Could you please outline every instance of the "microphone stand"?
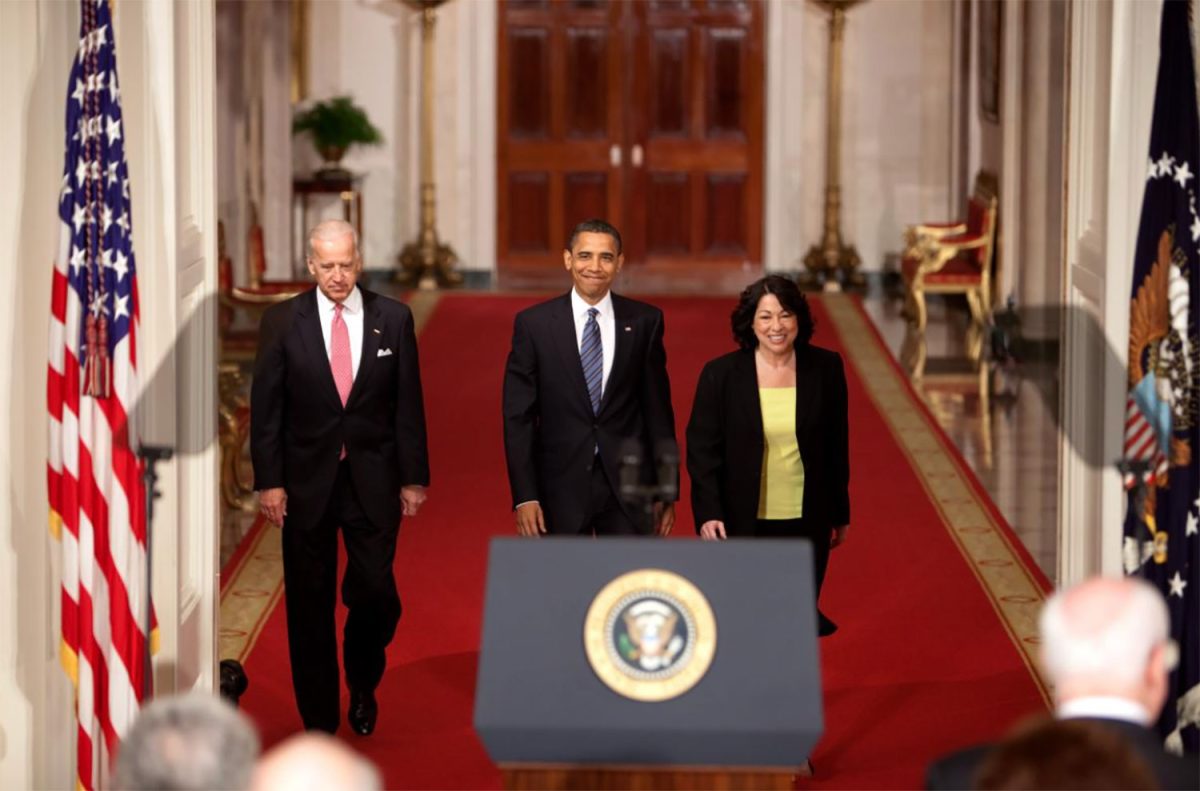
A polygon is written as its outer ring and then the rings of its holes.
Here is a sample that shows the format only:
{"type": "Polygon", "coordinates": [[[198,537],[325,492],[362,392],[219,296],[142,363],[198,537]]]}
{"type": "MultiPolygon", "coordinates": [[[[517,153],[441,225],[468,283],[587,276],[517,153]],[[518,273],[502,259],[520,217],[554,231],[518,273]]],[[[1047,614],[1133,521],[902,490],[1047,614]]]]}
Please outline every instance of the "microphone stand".
{"type": "Polygon", "coordinates": [[[678,495],[678,470],[680,461],[676,444],[665,440],[655,444],[654,451],[657,482],[646,484],[641,483],[641,466],[642,462],[641,445],[635,440],[626,440],[622,443],[619,461],[619,492],[621,499],[628,503],[636,504],[642,512],[644,521],[653,529],[654,503],[659,502],[672,503],[678,495]]]}
{"type": "Polygon", "coordinates": [[[144,461],[142,475],[145,492],[145,548],[146,564],[145,587],[145,649],[144,656],[145,668],[143,682],[143,700],[148,701],[153,695],[153,671],[151,645],[152,617],[152,552],[151,543],[154,503],[161,495],[156,486],[158,479],[156,463],[168,460],[173,456],[173,448],[166,446],[150,445],[142,444],[137,451],[137,456],[144,461]]]}

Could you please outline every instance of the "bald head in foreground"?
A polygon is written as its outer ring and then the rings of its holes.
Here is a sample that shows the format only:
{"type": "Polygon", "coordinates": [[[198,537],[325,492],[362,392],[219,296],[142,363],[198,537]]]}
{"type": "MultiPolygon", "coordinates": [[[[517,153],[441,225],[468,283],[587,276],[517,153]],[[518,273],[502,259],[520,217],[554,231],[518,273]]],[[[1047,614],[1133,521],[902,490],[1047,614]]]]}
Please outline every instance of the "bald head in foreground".
{"type": "MultiPolygon", "coordinates": [[[[1176,660],[1174,647],[1169,640],[1169,613],[1159,591],[1139,578],[1089,578],[1088,580],[1054,594],[1047,601],[1039,620],[1043,672],[1054,691],[1056,719],[1095,723],[1121,739],[1141,757],[1162,789],[1200,789],[1200,766],[1197,762],[1165,753],[1160,738],[1152,729],[1165,703],[1169,674],[1176,660]]],[[[927,775],[928,789],[977,788],[979,765],[993,750],[995,745],[983,745],[952,754],[932,764],[927,775]]]]}
{"type": "Polygon", "coordinates": [[[260,762],[252,778],[251,791],[380,791],[382,784],[380,773],[369,761],[333,737],[315,733],[307,733],[292,737],[269,751],[260,762]]]}

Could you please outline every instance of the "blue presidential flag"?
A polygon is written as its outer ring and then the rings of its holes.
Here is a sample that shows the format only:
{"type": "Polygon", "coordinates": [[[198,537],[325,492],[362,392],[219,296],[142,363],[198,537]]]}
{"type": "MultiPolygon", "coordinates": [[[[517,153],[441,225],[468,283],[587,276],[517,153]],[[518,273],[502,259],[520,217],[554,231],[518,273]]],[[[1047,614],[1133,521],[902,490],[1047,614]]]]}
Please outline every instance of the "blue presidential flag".
{"type": "Polygon", "coordinates": [[[1200,443],[1197,381],[1200,376],[1200,277],[1200,217],[1197,206],[1197,172],[1200,167],[1200,131],[1188,8],[1185,0],[1167,0],[1163,6],[1158,73],[1144,196],[1133,269],[1128,360],[1128,386],[1123,469],[1130,496],[1124,527],[1123,559],[1126,573],[1144,577],[1159,587],[1169,606],[1173,639],[1178,643],[1180,661],[1171,676],[1169,695],[1159,725],[1169,749],[1197,753],[1200,717],[1200,443]]]}

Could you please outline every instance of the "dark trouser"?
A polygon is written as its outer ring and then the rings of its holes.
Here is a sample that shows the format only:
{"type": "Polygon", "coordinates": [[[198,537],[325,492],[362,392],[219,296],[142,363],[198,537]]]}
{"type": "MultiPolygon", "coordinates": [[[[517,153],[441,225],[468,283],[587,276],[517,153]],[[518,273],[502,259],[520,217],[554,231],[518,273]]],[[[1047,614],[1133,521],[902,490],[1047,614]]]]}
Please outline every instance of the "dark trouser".
{"type": "MultiPolygon", "coordinates": [[[[762,538],[798,538],[807,539],[813,547],[814,571],[814,600],[818,599],[827,567],[830,550],[832,528],[827,525],[810,524],[802,518],[785,520],[770,520],[760,519],[756,521],[755,536],[762,538]]],[[[818,609],[818,628],[821,636],[832,634],[838,627],[818,609]]]]}
{"type": "Polygon", "coordinates": [[[622,508],[614,489],[605,472],[598,456],[593,461],[587,512],[579,531],[580,535],[612,536],[627,536],[643,534],[649,529],[648,525],[640,531],[622,508]]]}
{"type": "Polygon", "coordinates": [[[306,728],[336,732],[340,719],[340,696],[335,618],[338,550],[337,531],[341,528],[348,561],[342,585],[342,600],[349,610],[344,632],[343,653],[347,684],[353,691],[372,692],[380,681],[386,664],[385,651],[393,636],[402,610],[392,569],[399,525],[381,529],[370,522],[362,508],[351,479],[349,465],[343,461],[338,468],[337,479],[321,522],[306,530],[283,528],[282,537],[289,653],[298,708],[306,728]]]}

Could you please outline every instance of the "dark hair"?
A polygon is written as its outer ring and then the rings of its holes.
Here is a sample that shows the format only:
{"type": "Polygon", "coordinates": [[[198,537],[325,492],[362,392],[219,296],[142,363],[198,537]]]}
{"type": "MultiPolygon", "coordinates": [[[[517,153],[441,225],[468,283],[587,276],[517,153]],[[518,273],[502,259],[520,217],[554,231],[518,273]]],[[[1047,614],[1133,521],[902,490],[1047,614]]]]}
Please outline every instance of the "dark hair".
{"type": "Polygon", "coordinates": [[[783,308],[794,314],[798,322],[798,333],[795,343],[796,347],[807,345],[813,334],[815,323],[806,299],[794,281],[782,275],[768,275],[751,284],[741,293],[738,304],[731,314],[731,324],[734,341],[743,349],[755,349],[759,343],[753,329],[754,315],[763,296],[770,294],[776,296],[783,308]]]}
{"type": "Polygon", "coordinates": [[[578,237],[582,233],[599,233],[606,234],[614,239],[618,256],[622,251],[622,241],[619,231],[605,220],[593,218],[579,223],[572,230],[567,240],[566,249],[571,252],[578,237]]]}
{"type": "Polygon", "coordinates": [[[1086,720],[1058,720],[1040,719],[1031,725],[1025,724],[993,748],[978,768],[973,787],[990,791],[1031,791],[1037,789],[1152,789],[1158,787],[1153,772],[1131,743],[1125,740],[1119,732],[1086,720]]]}

